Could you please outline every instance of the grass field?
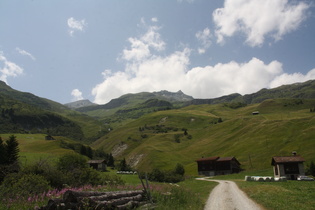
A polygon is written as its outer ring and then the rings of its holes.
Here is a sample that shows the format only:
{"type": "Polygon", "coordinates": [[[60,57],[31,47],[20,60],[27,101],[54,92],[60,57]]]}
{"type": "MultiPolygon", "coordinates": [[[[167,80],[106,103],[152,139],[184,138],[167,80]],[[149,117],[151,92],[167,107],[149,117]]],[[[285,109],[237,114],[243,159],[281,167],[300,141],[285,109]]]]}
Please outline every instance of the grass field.
{"type": "Polygon", "coordinates": [[[304,210],[302,209],[308,210],[315,209],[315,182],[298,181],[276,182],[253,182],[237,181],[238,186],[244,191],[247,195],[258,203],[262,205],[267,209],[274,210],[293,210],[297,209],[304,210]]]}
{"type": "Polygon", "coordinates": [[[297,151],[299,155],[305,158],[307,164],[315,160],[314,150],[315,146],[313,139],[315,135],[315,114],[310,112],[309,108],[314,106],[315,100],[305,100],[301,103],[295,100],[281,99],[277,100],[267,100],[259,104],[252,104],[235,110],[224,104],[210,105],[195,105],[175,110],[160,111],[146,115],[111,132],[91,145],[95,148],[101,148],[108,152],[115,151],[119,145],[125,145],[124,149],[116,153],[117,158],[124,158],[131,163],[137,162],[137,168],[145,171],[149,171],[156,167],[168,170],[179,163],[185,166],[186,174],[197,175],[196,164],[195,160],[201,157],[220,156],[235,156],[242,165],[242,169],[258,171],[271,168],[270,164],[272,156],[290,156],[292,151],[297,151]],[[147,129],[139,131],[140,126],[158,126],[177,128],[163,133],[147,129]],[[182,128],[186,128],[191,138],[184,137],[182,128]],[[180,143],[175,141],[175,135],[180,135],[180,143]],[[252,115],[252,111],[259,111],[260,115],[252,115]],[[217,122],[220,117],[223,122],[217,122]]]}
{"type": "MultiPolygon", "coordinates": [[[[71,153],[74,151],[67,149],[65,149],[60,147],[60,143],[61,139],[56,138],[56,140],[45,140],[45,134],[12,134],[17,137],[16,138],[19,143],[19,151],[20,149],[19,155],[19,159],[21,163],[22,164],[26,164],[31,163],[37,160],[42,159],[49,160],[53,161],[57,159],[62,155],[67,153],[71,153]]],[[[0,134],[0,135],[4,141],[9,138],[10,134],[0,134]]]]}

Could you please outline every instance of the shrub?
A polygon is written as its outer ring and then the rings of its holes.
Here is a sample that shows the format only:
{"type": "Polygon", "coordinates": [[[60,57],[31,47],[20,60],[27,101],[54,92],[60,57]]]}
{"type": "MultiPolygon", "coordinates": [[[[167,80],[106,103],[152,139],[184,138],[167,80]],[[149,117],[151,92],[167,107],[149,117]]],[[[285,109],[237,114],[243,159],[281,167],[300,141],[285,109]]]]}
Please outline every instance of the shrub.
{"type": "Polygon", "coordinates": [[[148,179],[151,181],[161,182],[165,182],[176,183],[184,180],[184,175],[185,171],[183,166],[182,165],[178,163],[175,168],[174,170],[167,171],[163,171],[157,168],[154,168],[151,173],[148,174],[148,179]]]}
{"type": "Polygon", "coordinates": [[[35,174],[43,176],[50,184],[50,186],[55,188],[60,189],[62,188],[64,183],[66,183],[66,177],[64,173],[62,171],[58,170],[56,166],[51,164],[48,160],[42,159],[39,160],[35,162],[31,165],[26,166],[21,172],[23,174],[35,174]]]}
{"type": "Polygon", "coordinates": [[[185,174],[185,170],[182,164],[178,163],[176,164],[178,165],[176,165],[174,173],[182,176],[185,174]]]}
{"type": "Polygon", "coordinates": [[[76,154],[67,154],[60,157],[57,165],[59,170],[66,172],[72,171],[76,169],[77,169],[87,168],[87,159],[80,155],[76,154]]]}
{"type": "Polygon", "coordinates": [[[0,196],[4,198],[28,197],[32,195],[37,195],[44,192],[49,190],[50,188],[49,182],[42,176],[41,175],[33,174],[20,174],[14,173],[9,175],[4,179],[3,183],[0,187],[0,196]]]}

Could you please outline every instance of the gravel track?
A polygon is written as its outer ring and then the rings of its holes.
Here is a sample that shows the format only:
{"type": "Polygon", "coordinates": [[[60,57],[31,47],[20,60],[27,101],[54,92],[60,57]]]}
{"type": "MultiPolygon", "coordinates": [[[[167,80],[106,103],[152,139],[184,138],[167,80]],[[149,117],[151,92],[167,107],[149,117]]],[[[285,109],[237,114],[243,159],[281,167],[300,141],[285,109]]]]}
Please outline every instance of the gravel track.
{"type": "Polygon", "coordinates": [[[204,210],[261,210],[265,209],[261,207],[256,203],[249,198],[248,197],[244,192],[239,189],[235,182],[224,180],[214,180],[203,178],[199,178],[196,180],[209,181],[214,181],[219,183],[211,192],[205,206],[204,210]]]}

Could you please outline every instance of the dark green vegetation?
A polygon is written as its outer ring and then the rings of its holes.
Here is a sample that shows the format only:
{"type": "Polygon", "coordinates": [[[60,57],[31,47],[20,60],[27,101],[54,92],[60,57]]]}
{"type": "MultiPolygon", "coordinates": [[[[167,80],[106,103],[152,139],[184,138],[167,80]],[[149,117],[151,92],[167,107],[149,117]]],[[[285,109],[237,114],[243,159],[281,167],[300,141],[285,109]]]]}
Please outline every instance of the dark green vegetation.
{"type": "Polygon", "coordinates": [[[15,136],[11,135],[4,143],[1,137],[0,138],[0,184],[6,176],[10,173],[17,172],[19,169],[18,159],[19,157],[19,150],[18,143],[15,136]]]}
{"type": "Polygon", "coordinates": [[[14,90],[1,81],[0,82],[0,133],[44,133],[56,136],[65,136],[77,141],[91,142],[108,132],[108,128],[95,119],[74,111],[60,104],[47,99],[38,97],[30,93],[26,93],[14,90]]]}

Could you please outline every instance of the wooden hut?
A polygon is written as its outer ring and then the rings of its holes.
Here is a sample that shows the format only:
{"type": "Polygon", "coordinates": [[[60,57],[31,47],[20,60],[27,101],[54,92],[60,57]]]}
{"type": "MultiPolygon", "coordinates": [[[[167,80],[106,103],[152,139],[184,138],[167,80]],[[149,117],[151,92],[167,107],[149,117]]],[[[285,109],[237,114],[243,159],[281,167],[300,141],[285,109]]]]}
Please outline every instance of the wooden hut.
{"type": "Polygon", "coordinates": [[[211,157],[203,158],[196,160],[198,167],[198,174],[201,175],[209,176],[222,175],[241,172],[239,171],[241,170],[240,165],[241,165],[235,157],[224,157],[214,156],[216,157],[211,157]]]}
{"type": "Polygon", "coordinates": [[[106,166],[107,168],[106,161],[104,160],[90,160],[87,162],[90,167],[97,170],[102,171],[106,171],[106,166]]]}
{"type": "Polygon", "coordinates": [[[278,156],[272,157],[272,160],[271,165],[273,166],[274,176],[277,178],[281,177],[285,177],[289,180],[296,180],[299,175],[305,175],[305,171],[304,166],[305,159],[298,155],[294,154],[291,156],[278,156]]]}

